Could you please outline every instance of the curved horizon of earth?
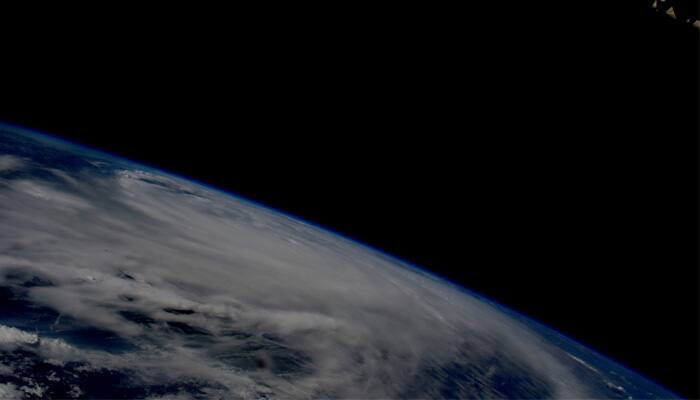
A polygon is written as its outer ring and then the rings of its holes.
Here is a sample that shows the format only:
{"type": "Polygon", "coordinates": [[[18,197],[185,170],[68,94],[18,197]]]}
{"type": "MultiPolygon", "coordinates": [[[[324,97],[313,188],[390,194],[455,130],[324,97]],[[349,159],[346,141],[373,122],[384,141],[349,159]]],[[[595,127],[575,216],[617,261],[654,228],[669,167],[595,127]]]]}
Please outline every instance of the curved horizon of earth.
{"type": "Polygon", "coordinates": [[[147,398],[152,399],[311,398],[672,398],[676,395],[636,373],[553,330],[433,274],[341,236],[241,198],[143,165],[24,129],[0,123],[0,398],[147,398]]]}

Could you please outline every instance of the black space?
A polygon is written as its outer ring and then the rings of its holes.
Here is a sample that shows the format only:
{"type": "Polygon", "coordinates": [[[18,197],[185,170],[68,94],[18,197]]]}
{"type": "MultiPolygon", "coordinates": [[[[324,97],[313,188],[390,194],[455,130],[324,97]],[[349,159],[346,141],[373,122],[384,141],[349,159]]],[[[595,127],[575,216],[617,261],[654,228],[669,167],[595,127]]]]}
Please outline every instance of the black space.
{"type": "Polygon", "coordinates": [[[199,12],[182,20],[168,15],[135,13],[113,22],[98,19],[81,28],[66,23],[24,42],[45,20],[24,26],[10,41],[19,52],[0,61],[0,119],[51,133],[218,186],[334,230],[436,272],[553,327],[636,370],[685,397],[698,398],[698,204],[698,31],[642,8],[612,10],[609,4],[566,9],[498,9],[497,2],[465,10],[363,10],[347,11],[327,10],[324,18],[286,16],[285,11],[273,18],[199,12]]]}

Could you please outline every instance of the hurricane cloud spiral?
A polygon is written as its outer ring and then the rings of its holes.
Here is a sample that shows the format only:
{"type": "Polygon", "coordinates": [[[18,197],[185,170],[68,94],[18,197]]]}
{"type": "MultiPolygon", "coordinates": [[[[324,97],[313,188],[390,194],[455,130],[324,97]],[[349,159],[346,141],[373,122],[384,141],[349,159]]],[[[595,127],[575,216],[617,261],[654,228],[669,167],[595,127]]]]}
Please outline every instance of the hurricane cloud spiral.
{"type": "MultiPolygon", "coordinates": [[[[530,398],[673,397],[660,387],[552,331],[421,270],[313,226],[230,195],[139,165],[50,139],[0,126],[0,397],[35,398],[47,397],[204,398],[530,398]]],[[[468,251],[461,267],[470,268],[468,251]]]]}

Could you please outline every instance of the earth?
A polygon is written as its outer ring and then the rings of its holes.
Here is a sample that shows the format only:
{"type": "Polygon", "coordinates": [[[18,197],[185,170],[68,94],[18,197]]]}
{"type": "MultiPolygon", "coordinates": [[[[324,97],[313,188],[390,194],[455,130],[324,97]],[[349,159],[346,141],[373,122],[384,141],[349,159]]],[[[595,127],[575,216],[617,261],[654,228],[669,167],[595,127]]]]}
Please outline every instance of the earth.
{"type": "Polygon", "coordinates": [[[0,124],[0,398],[183,399],[296,398],[676,398],[674,394],[630,370],[540,324],[424,270],[294,218],[227,193],[161,171],[47,136],[0,124]]]}

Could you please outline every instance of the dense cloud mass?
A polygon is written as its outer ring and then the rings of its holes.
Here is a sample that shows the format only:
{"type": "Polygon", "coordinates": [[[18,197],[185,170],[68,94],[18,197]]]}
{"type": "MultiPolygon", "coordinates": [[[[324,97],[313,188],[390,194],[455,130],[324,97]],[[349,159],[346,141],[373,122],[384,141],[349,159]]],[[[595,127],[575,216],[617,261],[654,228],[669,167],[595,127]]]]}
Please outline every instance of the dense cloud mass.
{"type": "Polygon", "coordinates": [[[255,397],[394,398],[516,397],[521,398],[668,397],[673,395],[557,334],[415,268],[314,227],[244,201],[159,172],[43,138],[0,129],[0,397],[249,398],[255,397]]]}

